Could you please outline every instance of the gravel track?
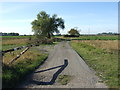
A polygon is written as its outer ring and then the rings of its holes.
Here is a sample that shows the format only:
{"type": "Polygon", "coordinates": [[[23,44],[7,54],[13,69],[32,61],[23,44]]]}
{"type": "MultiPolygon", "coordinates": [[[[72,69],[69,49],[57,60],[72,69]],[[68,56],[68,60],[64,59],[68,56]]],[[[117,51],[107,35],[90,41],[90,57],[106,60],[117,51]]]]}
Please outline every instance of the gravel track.
{"type": "Polygon", "coordinates": [[[47,60],[46,60],[44,64],[37,69],[29,76],[28,76],[26,81],[21,85],[20,84],[20,88],[107,88],[107,86],[103,83],[99,83],[100,79],[95,75],[95,71],[94,71],[88,67],[88,66],[80,56],[70,47],[69,42],[64,41],[54,46],[54,47],[50,52],[50,53],[47,60]],[[66,85],[61,85],[61,84],[57,82],[57,78],[55,81],[56,82],[51,85],[41,85],[41,82],[46,83],[50,81],[53,77],[53,76],[60,68],[61,67],[53,69],[42,72],[39,72],[39,71],[48,69],[54,67],[59,66],[64,64],[64,59],[66,59],[68,60],[68,64],[65,68],[60,74],[61,75],[67,75],[71,76],[70,82],[66,85]]]}

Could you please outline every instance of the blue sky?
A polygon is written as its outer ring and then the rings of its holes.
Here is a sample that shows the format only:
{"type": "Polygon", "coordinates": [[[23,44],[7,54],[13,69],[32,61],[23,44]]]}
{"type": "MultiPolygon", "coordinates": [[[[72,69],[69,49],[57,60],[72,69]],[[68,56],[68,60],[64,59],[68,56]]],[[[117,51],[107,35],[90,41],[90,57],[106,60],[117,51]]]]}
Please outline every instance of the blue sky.
{"type": "Polygon", "coordinates": [[[78,27],[78,30],[80,30],[80,33],[85,34],[93,34],[105,32],[118,32],[118,3],[116,2],[14,2],[16,3],[10,2],[1,2],[0,5],[0,32],[17,32],[21,34],[33,34],[31,26],[31,22],[35,19],[36,19],[36,15],[41,11],[45,11],[49,14],[51,15],[53,14],[57,14],[58,16],[63,18],[65,22],[65,27],[67,27],[63,30],[59,30],[62,34],[66,34],[71,28],[78,27]]]}

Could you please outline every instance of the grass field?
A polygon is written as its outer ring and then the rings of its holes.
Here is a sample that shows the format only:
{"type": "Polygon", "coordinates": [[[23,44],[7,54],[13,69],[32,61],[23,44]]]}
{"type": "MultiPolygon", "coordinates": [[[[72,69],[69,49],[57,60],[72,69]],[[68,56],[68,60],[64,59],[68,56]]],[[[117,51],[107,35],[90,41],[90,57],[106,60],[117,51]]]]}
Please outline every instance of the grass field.
{"type": "Polygon", "coordinates": [[[118,37],[118,35],[87,35],[89,36],[85,35],[81,35],[80,37],[71,37],[57,36],[54,37],[58,38],[71,39],[74,40],[118,40],[119,39],[120,40],[118,37]]]}
{"type": "Polygon", "coordinates": [[[4,40],[8,39],[6,40],[11,39],[22,39],[32,37],[34,36],[2,36],[3,41],[4,40]]]}
{"type": "Polygon", "coordinates": [[[27,45],[28,39],[12,39],[10,40],[3,40],[2,43],[2,50],[12,49],[13,48],[21,46],[27,45]]]}
{"type": "MultiPolygon", "coordinates": [[[[35,70],[35,66],[36,67],[39,65],[46,59],[47,55],[48,54],[42,53],[41,54],[39,50],[36,49],[38,48],[32,48],[29,50],[18,59],[11,65],[7,65],[7,63],[12,59],[11,57],[13,56],[6,55],[3,67],[2,66],[3,72],[2,76],[3,82],[3,88],[15,87],[15,86],[24,80],[25,76],[31,72],[31,71],[35,70]]],[[[19,52],[21,51],[16,51],[19,52]]],[[[16,54],[17,56],[17,53],[16,54]]]]}
{"type": "MultiPolygon", "coordinates": [[[[116,51],[120,50],[120,48],[118,46],[120,43],[118,40],[81,40],[80,42],[84,43],[91,45],[95,47],[107,50],[109,52],[118,52],[116,51]],[[118,45],[118,43],[119,43],[119,44],[118,45]]],[[[74,40],[75,42],[79,42],[79,41],[78,40],[74,40]]]]}
{"type": "Polygon", "coordinates": [[[89,41],[81,41],[73,40],[75,41],[71,41],[71,43],[70,43],[73,49],[74,49],[79,53],[89,66],[93,68],[96,72],[96,73],[109,87],[114,88],[118,87],[118,50],[119,52],[118,47],[115,46],[118,44],[118,41],[93,41],[95,40],[89,41]]]}
{"type": "Polygon", "coordinates": [[[3,36],[2,39],[2,50],[12,49],[13,48],[25,45],[27,45],[29,41],[29,38],[32,36],[3,36]]]}

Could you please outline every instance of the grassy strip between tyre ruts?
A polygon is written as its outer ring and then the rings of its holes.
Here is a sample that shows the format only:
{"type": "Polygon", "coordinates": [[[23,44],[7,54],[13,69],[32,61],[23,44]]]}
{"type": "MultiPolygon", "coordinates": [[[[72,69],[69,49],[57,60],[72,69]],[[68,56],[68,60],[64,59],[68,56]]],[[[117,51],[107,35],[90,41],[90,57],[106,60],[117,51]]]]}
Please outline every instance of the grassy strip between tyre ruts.
{"type": "Polygon", "coordinates": [[[102,79],[104,83],[106,83],[108,87],[113,88],[117,88],[118,86],[118,55],[117,53],[107,52],[107,51],[100,48],[97,48],[93,46],[80,42],[77,42],[71,41],[71,43],[70,43],[73,49],[77,51],[84,60],[85,60],[87,64],[95,70],[97,75],[102,79]]]}
{"type": "Polygon", "coordinates": [[[26,75],[35,70],[36,67],[43,63],[46,58],[47,58],[48,54],[44,54],[39,52],[36,48],[32,48],[26,52],[23,56],[21,56],[19,60],[15,61],[12,65],[8,66],[9,65],[3,65],[2,72],[3,70],[2,79],[3,84],[2,82],[3,89],[4,88],[12,88],[17,86],[15,85],[17,85],[24,80],[26,75]]]}
{"type": "Polygon", "coordinates": [[[66,85],[70,82],[71,76],[67,75],[59,75],[58,80],[58,82],[62,85],[66,85]]]}

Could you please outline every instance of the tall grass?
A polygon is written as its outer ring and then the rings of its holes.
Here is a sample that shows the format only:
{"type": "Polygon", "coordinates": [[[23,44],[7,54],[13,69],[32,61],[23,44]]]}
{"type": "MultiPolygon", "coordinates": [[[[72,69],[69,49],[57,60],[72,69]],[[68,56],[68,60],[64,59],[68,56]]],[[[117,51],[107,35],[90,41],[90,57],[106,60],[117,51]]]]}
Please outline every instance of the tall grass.
{"type": "Polygon", "coordinates": [[[13,39],[23,39],[31,37],[34,37],[32,36],[2,36],[3,41],[4,40],[13,39]]]}
{"type": "Polygon", "coordinates": [[[75,42],[81,42],[85,43],[89,45],[91,45],[95,47],[107,50],[109,52],[113,52],[118,51],[119,48],[118,47],[119,40],[80,40],[82,41],[75,40],[75,42]]]}
{"type": "Polygon", "coordinates": [[[106,83],[109,87],[114,88],[118,87],[118,54],[117,52],[119,51],[114,52],[110,51],[112,52],[108,52],[107,50],[100,48],[94,46],[84,42],[77,42],[73,41],[69,44],[71,44],[72,48],[76,50],[82,57],[87,63],[87,64],[95,70],[97,75],[102,79],[104,83],[106,83]]]}
{"type": "Polygon", "coordinates": [[[25,76],[31,72],[31,71],[35,70],[35,68],[43,62],[47,56],[47,54],[41,53],[36,49],[34,48],[32,48],[29,50],[23,55],[15,62],[11,65],[6,65],[8,64],[4,63],[3,68],[3,74],[2,76],[3,82],[2,86],[3,84],[3,88],[12,88],[14,87],[25,79],[25,76]]]}
{"type": "MultiPolygon", "coordinates": [[[[28,37],[21,38],[17,38],[11,37],[12,38],[8,38],[2,39],[2,50],[12,49],[13,48],[21,46],[26,45],[30,42],[28,37]]],[[[19,35],[19,37],[20,37],[20,36],[19,35]]]]}

